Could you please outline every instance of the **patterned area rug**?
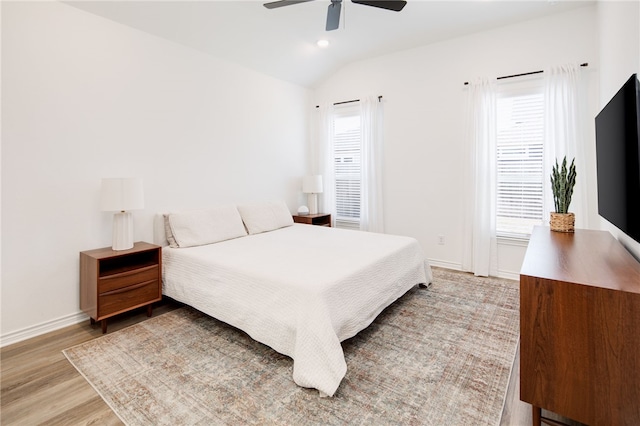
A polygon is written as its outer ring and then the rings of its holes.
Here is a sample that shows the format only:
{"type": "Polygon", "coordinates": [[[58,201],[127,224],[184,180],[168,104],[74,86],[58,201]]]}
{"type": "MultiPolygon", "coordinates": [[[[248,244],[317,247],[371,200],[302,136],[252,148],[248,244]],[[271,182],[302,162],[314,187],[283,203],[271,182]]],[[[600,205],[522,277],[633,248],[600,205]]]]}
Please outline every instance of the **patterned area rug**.
{"type": "Polygon", "coordinates": [[[348,370],[334,398],[320,398],[317,391],[298,387],[292,380],[292,360],[253,340],[244,333],[190,308],[182,308],[63,351],[66,356],[124,422],[130,425],[220,424],[299,425],[472,425],[498,425],[517,344],[519,327],[518,285],[516,281],[482,278],[467,274],[434,268],[434,282],[429,289],[414,288],[384,311],[371,326],[343,344],[348,370]]]}

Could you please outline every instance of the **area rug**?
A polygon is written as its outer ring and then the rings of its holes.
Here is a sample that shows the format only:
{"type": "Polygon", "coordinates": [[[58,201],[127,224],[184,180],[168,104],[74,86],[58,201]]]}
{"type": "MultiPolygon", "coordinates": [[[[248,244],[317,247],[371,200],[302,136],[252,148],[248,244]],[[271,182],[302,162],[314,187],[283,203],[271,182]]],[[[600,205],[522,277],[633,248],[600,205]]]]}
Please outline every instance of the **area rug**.
{"type": "Polygon", "coordinates": [[[102,397],[124,423],[130,425],[346,425],[498,425],[517,345],[519,325],[518,285],[516,281],[475,277],[469,274],[434,268],[434,282],[428,289],[414,288],[384,311],[371,326],[343,343],[348,372],[333,398],[320,398],[317,391],[298,387],[292,380],[292,360],[253,340],[241,331],[190,308],[181,308],[63,351],[68,359],[102,397]]]}

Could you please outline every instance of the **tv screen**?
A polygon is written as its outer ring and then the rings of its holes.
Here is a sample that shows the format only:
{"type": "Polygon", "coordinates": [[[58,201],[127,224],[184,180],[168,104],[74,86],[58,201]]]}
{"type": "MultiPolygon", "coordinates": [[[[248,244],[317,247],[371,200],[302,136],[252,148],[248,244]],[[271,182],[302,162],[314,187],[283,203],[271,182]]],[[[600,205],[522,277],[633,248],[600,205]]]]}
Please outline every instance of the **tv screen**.
{"type": "Polygon", "coordinates": [[[600,215],[633,239],[640,242],[640,84],[635,73],[622,87],[596,117],[596,147],[598,202],[598,210],[600,215]]]}

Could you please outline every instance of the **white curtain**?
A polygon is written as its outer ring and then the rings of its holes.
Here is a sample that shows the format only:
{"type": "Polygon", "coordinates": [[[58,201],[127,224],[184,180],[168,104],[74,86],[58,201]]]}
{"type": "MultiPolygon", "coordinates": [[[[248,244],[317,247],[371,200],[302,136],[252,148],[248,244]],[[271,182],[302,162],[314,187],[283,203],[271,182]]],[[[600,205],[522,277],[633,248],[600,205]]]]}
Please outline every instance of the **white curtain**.
{"type": "Polygon", "coordinates": [[[331,214],[332,222],[331,226],[335,226],[336,211],[335,190],[335,176],[333,154],[333,114],[334,106],[331,104],[325,104],[316,108],[316,130],[317,140],[314,155],[317,160],[317,164],[315,167],[314,174],[320,174],[323,178],[323,192],[319,197],[319,211],[331,214]]]}
{"type": "Polygon", "coordinates": [[[478,276],[497,275],[496,199],[496,157],[495,153],[496,129],[496,84],[484,79],[469,85],[467,107],[467,154],[464,180],[466,189],[464,196],[466,203],[465,209],[463,257],[462,269],[471,272],[478,276]]]}
{"type": "Polygon", "coordinates": [[[576,64],[571,64],[552,67],[544,70],[545,89],[545,183],[543,187],[545,192],[544,204],[545,222],[548,223],[549,212],[555,211],[550,183],[550,176],[552,167],[557,159],[559,166],[566,155],[568,164],[575,158],[577,177],[573,195],[569,210],[576,214],[576,228],[588,227],[587,190],[587,161],[585,157],[586,111],[586,99],[582,99],[586,93],[585,82],[582,76],[580,67],[576,64]]]}
{"type": "Polygon", "coordinates": [[[383,163],[382,159],[383,151],[383,103],[376,97],[368,97],[360,101],[361,115],[361,142],[361,193],[360,230],[383,233],[384,231],[382,176],[383,163]]]}

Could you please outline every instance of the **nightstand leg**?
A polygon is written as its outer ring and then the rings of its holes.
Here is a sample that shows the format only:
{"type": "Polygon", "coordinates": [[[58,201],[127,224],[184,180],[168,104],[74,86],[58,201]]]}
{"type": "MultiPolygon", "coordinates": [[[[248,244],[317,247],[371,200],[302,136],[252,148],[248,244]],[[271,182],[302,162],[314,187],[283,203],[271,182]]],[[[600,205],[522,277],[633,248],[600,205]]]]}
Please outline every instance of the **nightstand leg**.
{"type": "Polygon", "coordinates": [[[93,318],[90,318],[90,325],[93,326],[96,322],[93,318]]]}
{"type": "Polygon", "coordinates": [[[102,333],[105,334],[106,334],[107,330],[107,319],[103,319],[101,322],[102,333]]]}
{"type": "Polygon", "coordinates": [[[149,304],[147,307],[147,317],[151,317],[152,315],[152,304],[149,304]]]}

